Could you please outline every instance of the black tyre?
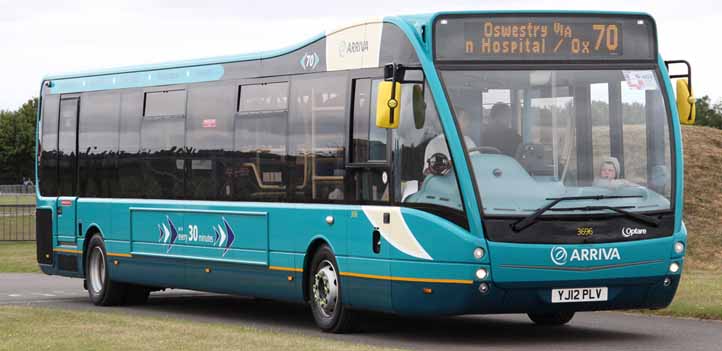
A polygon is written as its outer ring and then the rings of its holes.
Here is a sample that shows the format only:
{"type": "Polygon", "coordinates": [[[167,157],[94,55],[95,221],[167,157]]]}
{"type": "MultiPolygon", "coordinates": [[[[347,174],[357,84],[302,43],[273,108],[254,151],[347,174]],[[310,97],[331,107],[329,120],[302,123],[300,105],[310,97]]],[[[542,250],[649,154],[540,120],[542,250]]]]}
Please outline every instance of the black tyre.
{"type": "Polygon", "coordinates": [[[537,325],[554,326],[559,326],[567,324],[574,316],[576,312],[556,312],[554,313],[528,313],[529,318],[537,325]]]}
{"type": "Polygon", "coordinates": [[[316,252],[311,261],[308,279],[308,291],[309,303],[316,323],[324,332],[343,333],[352,331],[355,324],[355,319],[354,312],[344,306],[342,298],[338,267],[334,254],[327,245],[323,245],[316,252]]]}
{"type": "Polygon", "coordinates": [[[90,240],[86,254],[86,284],[90,299],[95,305],[102,306],[112,306],[124,303],[127,291],[127,285],[122,283],[114,282],[110,279],[108,266],[107,253],[103,239],[100,235],[94,235],[90,240]]]}

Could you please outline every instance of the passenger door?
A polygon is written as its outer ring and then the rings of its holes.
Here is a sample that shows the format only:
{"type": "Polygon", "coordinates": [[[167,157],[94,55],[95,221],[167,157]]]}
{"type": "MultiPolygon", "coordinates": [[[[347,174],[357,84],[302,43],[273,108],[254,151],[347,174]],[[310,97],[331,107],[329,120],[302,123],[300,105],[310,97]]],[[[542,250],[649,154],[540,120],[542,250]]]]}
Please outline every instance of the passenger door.
{"type": "Polygon", "coordinates": [[[389,164],[390,154],[390,131],[375,127],[376,91],[381,80],[379,71],[378,79],[365,77],[352,79],[353,95],[351,114],[350,161],[347,165],[347,172],[351,176],[347,177],[346,192],[354,202],[363,204],[362,211],[351,211],[348,229],[348,243],[349,257],[346,265],[341,267],[341,271],[364,274],[372,279],[360,278],[346,279],[346,288],[353,291],[349,296],[351,304],[365,308],[385,310],[391,310],[390,248],[381,237],[379,229],[372,224],[366,213],[382,211],[390,204],[393,193],[389,164]]]}
{"type": "Polygon", "coordinates": [[[80,107],[80,97],[63,97],[60,101],[60,110],[58,130],[58,192],[56,217],[58,241],[59,243],[75,244],[76,239],[77,171],[77,162],[78,124],[77,124],[80,107]]]}

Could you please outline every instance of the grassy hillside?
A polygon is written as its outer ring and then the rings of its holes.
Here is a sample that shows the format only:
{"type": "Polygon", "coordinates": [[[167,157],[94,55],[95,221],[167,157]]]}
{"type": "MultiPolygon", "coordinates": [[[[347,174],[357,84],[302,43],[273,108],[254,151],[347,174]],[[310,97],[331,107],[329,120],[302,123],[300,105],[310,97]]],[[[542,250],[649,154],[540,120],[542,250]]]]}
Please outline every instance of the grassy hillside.
{"type": "Polygon", "coordinates": [[[717,270],[722,270],[722,130],[698,126],[685,126],[682,130],[683,134],[685,171],[684,218],[689,234],[688,253],[687,263],[689,267],[717,270]]]}

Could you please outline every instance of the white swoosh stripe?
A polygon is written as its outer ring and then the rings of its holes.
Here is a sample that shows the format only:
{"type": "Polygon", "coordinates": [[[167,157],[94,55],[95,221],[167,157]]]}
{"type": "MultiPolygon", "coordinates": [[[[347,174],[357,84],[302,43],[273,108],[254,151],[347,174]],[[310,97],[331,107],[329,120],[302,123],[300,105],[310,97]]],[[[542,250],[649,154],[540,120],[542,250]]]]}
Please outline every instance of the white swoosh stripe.
{"type": "Polygon", "coordinates": [[[362,210],[373,226],[378,228],[382,237],[398,250],[408,255],[419,258],[429,260],[434,260],[425,250],[415,237],[406,223],[399,207],[362,206],[362,210]],[[390,223],[386,224],[383,223],[383,213],[389,213],[390,217],[390,223]]]}

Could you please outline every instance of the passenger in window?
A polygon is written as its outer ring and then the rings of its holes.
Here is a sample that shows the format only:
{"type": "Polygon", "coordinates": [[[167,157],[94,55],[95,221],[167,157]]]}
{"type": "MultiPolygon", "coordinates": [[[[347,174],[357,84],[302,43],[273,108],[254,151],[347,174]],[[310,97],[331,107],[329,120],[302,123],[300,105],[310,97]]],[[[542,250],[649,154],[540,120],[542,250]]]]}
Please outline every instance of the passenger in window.
{"type": "Polygon", "coordinates": [[[613,157],[607,157],[603,162],[600,167],[599,178],[601,179],[610,180],[617,179],[618,175],[619,163],[617,159],[613,157]]]}
{"type": "MultiPolygon", "coordinates": [[[[442,133],[430,140],[426,147],[424,157],[423,174],[426,175],[433,173],[430,167],[431,163],[436,164],[433,159],[435,155],[439,154],[445,156],[447,160],[452,160],[447,146],[447,142],[445,136],[442,131],[442,133]]],[[[463,133],[470,130],[468,127],[469,125],[469,120],[465,111],[463,110],[458,110],[458,116],[459,130],[463,133]]],[[[471,137],[464,135],[464,139],[467,149],[471,149],[476,148],[476,144],[471,137]]]]}
{"type": "Polygon", "coordinates": [[[614,157],[608,157],[603,160],[600,166],[599,173],[594,182],[595,186],[611,188],[619,188],[619,187],[632,185],[634,184],[624,179],[620,179],[619,175],[620,173],[620,165],[618,160],[614,157]]]}
{"type": "Polygon", "coordinates": [[[509,127],[512,115],[509,105],[505,103],[498,102],[493,105],[490,112],[489,122],[483,129],[481,137],[481,144],[486,147],[490,147],[496,149],[500,153],[511,156],[515,155],[517,149],[521,142],[521,137],[513,129],[509,127]]]}

